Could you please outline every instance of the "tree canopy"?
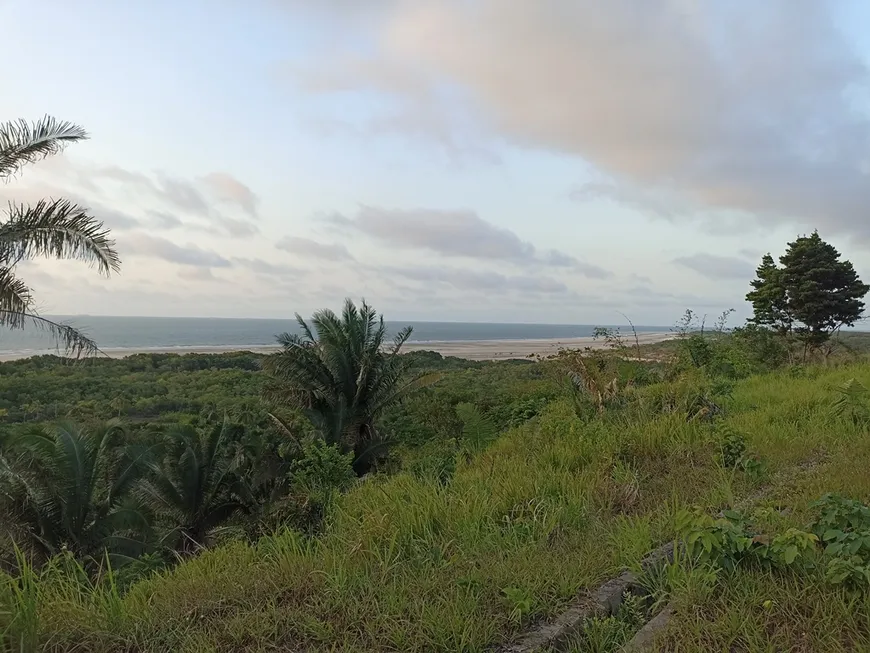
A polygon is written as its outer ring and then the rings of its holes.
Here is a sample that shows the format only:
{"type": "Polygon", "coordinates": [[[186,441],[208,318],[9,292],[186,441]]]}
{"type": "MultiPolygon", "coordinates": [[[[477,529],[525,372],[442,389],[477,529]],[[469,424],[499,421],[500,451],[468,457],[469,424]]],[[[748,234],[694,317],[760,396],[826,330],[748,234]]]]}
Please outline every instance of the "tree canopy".
{"type": "Polygon", "coordinates": [[[823,343],[842,326],[851,326],[862,317],[865,304],[863,300],[870,287],[861,281],[850,261],[841,259],[841,254],[835,247],[823,240],[817,231],[808,236],[803,236],[788,244],[785,254],[780,257],[778,266],[769,253],[765,255],[756,271],[756,279],[751,282],[752,289],[745,298],[753,305],[752,323],[774,329],[783,335],[795,333],[811,346],[823,343]]]}

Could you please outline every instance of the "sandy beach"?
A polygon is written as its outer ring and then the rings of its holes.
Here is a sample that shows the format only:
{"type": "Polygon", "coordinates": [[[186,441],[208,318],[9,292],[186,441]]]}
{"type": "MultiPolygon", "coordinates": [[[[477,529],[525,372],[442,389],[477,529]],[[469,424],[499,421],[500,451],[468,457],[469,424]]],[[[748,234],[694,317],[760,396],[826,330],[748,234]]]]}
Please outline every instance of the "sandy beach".
{"type": "MultiPolygon", "coordinates": [[[[578,337],[580,338],[450,341],[409,342],[404,345],[403,352],[426,350],[438,352],[445,356],[452,356],[473,360],[492,360],[523,359],[535,354],[546,355],[555,353],[561,348],[604,348],[604,342],[590,337],[578,337]]],[[[144,353],[164,353],[185,354],[189,353],[210,354],[224,353],[243,350],[266,354],[277,352],[280,348],[276,346],[258,346],[243,348],[236,346],[193,346],[189,347],[145,348],[141,349],[123,348],[106,348],[101,351],[109,357],[118,358],[144,353]]],[[[674,333],[638,333],[639,344],[650,344],[667,340],[673,337],[674,333]]],[[[0,352],[0,361],[16,360],[37,355],[57,352],[47,350],[36,352],[0,352]]]]}

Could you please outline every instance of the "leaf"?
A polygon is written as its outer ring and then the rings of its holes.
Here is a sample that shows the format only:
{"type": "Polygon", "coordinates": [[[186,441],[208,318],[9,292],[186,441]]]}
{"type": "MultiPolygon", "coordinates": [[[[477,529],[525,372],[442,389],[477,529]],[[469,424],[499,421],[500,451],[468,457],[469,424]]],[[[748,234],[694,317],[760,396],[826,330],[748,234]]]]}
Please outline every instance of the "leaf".
{"type": "Polygon", "coordinates": [[[787,565],[791,565],[795,560],[799,552],[797,546],[791,545],[786,548],[783,554],[783,560],[787,565]]]}
{"type": "Polygon", "coordinates": [[[838,539],[844,535],[843,531],[836,529],[829,529],[823,534],[822,539],[825,541],[829,541],[834,539],[838,539]]]}
{"type": "Polygon", "coordinates": [[[474,453],[482,451],[498,437],[498,430],[494,423],[486,416],[481,413],[477,407],[469,403],[461,403],[456,406],[457,415],[463,423],[462,439],[465,446],[468,450],[474,453]]]}

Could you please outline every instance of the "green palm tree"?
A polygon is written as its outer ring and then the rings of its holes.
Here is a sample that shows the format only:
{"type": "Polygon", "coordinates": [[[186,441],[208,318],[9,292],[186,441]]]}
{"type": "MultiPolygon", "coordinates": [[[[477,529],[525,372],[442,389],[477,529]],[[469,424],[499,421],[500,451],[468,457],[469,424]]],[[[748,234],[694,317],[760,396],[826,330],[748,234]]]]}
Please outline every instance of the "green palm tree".
{"type": "Polygon", "coordinates": [[[358,473],[363,473],[371,467],[373,457],[387,445],[378,436],[377,422],[385,410],[413,391],[435,382],[440,375],[430,374],[409,379],[406,374],[406,367],[399,353],[412,331],[411,327],[403,328],[388,345],[384,318],[364,301],[358,309],[351,299],[347,299],[340,317],[329,309],[316,312],[312,318],[313,331],[300,315],[295,315],[302,335],[284,333],[277,337],[283,351],[264,359],[263,367],[273,381],[267,393],[272,400],[289,402],[301,408],[313,423],[327,443],[339,445],[343,452],[354,452],[354,466],[358,473]]]}
{"type": "Polygon", "coordinates": [[[200,430],[188,425],[179,425],[171,428],[166,435],[166,447],[161,461],[153,460],[148,465],[150,473],[137,484],[136,496],[167,527],[160,542],[184,553],[191,553],[205,545],[213,531],[245,508],[236,470],[235,445],[239,435],[238,429],[225,420],[222,424],[200,430]]]}
{"type": "Polygon", "coordinates": [[[142,539],[135,536],[148,526],[144,517],[129,500],[129,490],[140,472],[141,464],[148,453],[146,449],[122,447],[123,430],[118,420],[113,420],[92,431],[74,422],[63,422],[0,438],[0,500],[3,504],[3,514],[11,517],[18,530],[24,529],[29,535],[32,549],[47,557],[65,548],[78,555],[100,555],[103,550],[119,553],[132,552],[139,548],[142,539]]]}
{"type": "MultiPolygon", "coordinates": [[[[15,267],[22,261],[43,257],[80,260],[95,265],[100,273],[108,275],[119,270],[120,262],[108,230],[84,209],[65,199],[40,200],[34,205],[10,203],[0,227],[0,325],[10,328],[21,328],[30,325],[45,329],[69,352],[75,355],[99,351],[92,340],[71,326],[53,321],[38,314],[31,288],[16,275],[15,267]]],[[[86,139],[87,135],[82,127],[47,116],[33,123],[22,120],[0,123],[0,180],[9,180],[25,165],[60,152],[66,145],[86,139]]]]}

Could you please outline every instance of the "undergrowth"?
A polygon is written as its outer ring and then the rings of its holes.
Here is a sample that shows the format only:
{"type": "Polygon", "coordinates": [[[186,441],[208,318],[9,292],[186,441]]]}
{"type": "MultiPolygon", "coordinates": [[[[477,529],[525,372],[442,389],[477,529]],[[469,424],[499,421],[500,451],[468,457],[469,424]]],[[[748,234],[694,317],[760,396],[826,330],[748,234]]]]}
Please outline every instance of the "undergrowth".
{"type": "MultiPolygon", "coordinates": [[[[627,384],[588,384],[596,396],[585,403],[570,395],[554,400],[495,440],[487,413],[471,406],[459,410],[461,425],[454,440],[399,474],[371,476],[332,501],[316,534],[280,529],[253,542],[231,540],[171,568],[146,569],[138,580],[119,582],[120,574],[105,563],[95,577],[62,555],[39,569],[21,557],[15,575],[0,575],[0,632],[7,650],[255,651],[281,649],[315,651],[480,651],[514,638],[536,620],[553,616],[576,596],[641,559],[649,550],[681,533],[688,547],[685,558],[645,576],[655,599],[675,601],[677,615],[662,650],[720,650],[722,642],[732,642],[735,650],[802,650],[840,650],[870,646],[865,585],[868,543],[863,507],[870,498],[869,453],[865,423],[833,403],[844,383],[870,381],[870,365],[854,364],[796,375],[783,371],[722,382],[691,369],[676,379],[627,384]],[[717,513],[759,495],[754,511],[717,513]],[[806,635],[807,623],[832,627],[828,633],[806,635]],[[597,414],[578,418],[578,405],[597,414]]],[[[611,650],[639,625],[635,618],[624,615],[592,625],[580,650],[611,650]]]]}

